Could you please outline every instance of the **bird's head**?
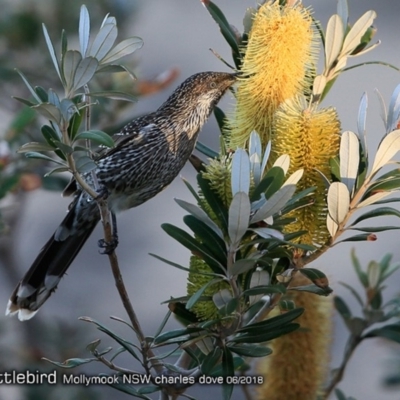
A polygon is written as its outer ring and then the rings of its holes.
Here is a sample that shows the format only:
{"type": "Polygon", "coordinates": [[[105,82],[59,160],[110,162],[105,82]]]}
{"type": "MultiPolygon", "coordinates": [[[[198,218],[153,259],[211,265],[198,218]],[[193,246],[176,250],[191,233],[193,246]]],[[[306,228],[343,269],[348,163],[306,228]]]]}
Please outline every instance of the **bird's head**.
{"type": "Polygon", "coordinates": [[[210,114],[213,108],[218,102],[230,86],[234,84],[237,78],[237,74],[221,72],[202,72],[193,75],[184,81],[173,93],[166,102],[162,105],[160,109],[167,109],[174,114],[179,114],[187,118],[193,119],[194,124],[198,124],[201,127],[210,114]]]}

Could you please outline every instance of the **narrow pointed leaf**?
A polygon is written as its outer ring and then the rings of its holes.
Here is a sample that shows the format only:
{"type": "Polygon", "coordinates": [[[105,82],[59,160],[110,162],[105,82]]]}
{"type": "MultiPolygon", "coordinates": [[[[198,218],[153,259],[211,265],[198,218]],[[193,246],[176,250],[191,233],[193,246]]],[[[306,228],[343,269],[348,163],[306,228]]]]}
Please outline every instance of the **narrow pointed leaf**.
{"type": "Polygon", "coordinates": [[[186,309],[190,310],[200,299],[203,295],[206,289],[216,283],[221,282],[221,278],[217,278],[210,281],[206,284],[201,287],[197,292],[190,297],[186,305],[186,309]]]}
{"type": "Polygon", "coordinates": [[[357,137],[352,131],[347,131],[342,134],[340,146],[340,174],[341,180],[347,187],[350,194],[352,193],[356,180],[358,174],[359,166],[359,141],[357,137]]]}
{"type": "Polygon", "coordinates": [[[272,350],[266,346],[251,344],[242,343],[244,344],[238,345],[233,345],[229,346],[229,349],[233,352],[242,356],[247,357],[264,357],[269,355],[272,354],[272,350]]]}
{"type": "Polygon", "coordinates": [[[80,10],[79,31],[79,38],[81,54],[85,57],[87,50],[89,42],[90,34],[90,19],[88,11],[85,5],[82,5],[80,10]]]}
{"type": "Polygon", "coordinates": [[[386,135],[380,144],[372,167],[371,174],[373,174],[389,162],[396,154],[400,149],[400,130],[398,129],[393,131],[386,135]]]}
{"type": "Polygon", "coordinates": [[[19,153],[36,152],[50,151],[54,151],[55,147],[52,147],[52,146],[45,143],[34,142],[30,142],[23,145],[19,148],[17,152],[19,153]]]}
{"type": "Polygon", "coordinates": [[[80,61],[76,69],[74,77],[72,86],[74,91],[78,89],[88,83],[93,77],[96,71],[98,64],[97,59],[92,57],[86,57],[80,61]]]}
{"type": "Polygon", "coordinates": [[[327,78],[323,75],[317,75],[314,80],[313,87],[313,96],[318,99],[322,94],[327,84],[327,78]]]}
{"type": "Polygon", "coordinates": [[[393,193],[389,191],[385,192],[384,191],[382,192],[378,192],[370,196],[364,200],[360,202],[357,206],[357,208],[361,208],[370,205],[375,204],[379,204],[378,201],[383,199],[388,196],[392,194],[393,193]]]}
{"type": "Polygon", "coordinates": [[[304,173],[304,169],[299,169],[289,176],[289,178],[284,182],[283,186],[291,185],[295,185],[299,182],[302,177],[304,173]]]}
{"type": "Polygon", "coordinates": [[[327,25],[325,39],[325,65],[326,71],[335,62],[339,54],[342,47],[344,36],[344,26],[342,21],[339,15],[335,14],[330,17],[327,25]]]}
{"type": "Polygon", "coordinates": [[[46,27],[45,24],[42,24],[43,33],[45,38],[46,43],[54,66],[59,77],[61,81],[62,83],[63,81],[63,80],[60,73],[60,69],[55,50],[49,35],[46,27]]]}
{"type": "MultiPolygon", "coordinates": [[[[23,73],[17,69],[16,68],[16,72],[20,75],[24,82],[27,87],[34,98],[38,103],[41,103],[41,99],[40,98],[37,94],[33,87],[32,87],[27,79],[23,73]]],[[[18,100],[23,102],[27,102],[27,100],[24,100],[17,97],[14,97],[18,100]]]]}
{"type": "Polygon", "coordinates": [[[249,193],[250,181],[250,164],[249,157],[246,151],[242,149],[237,149],[233,155],[232,164],[231,184],[232,186],[232,195],[235,196],[239,192],[249,193]]]}
{"type": "Polygon", "coordinates": [[[382,207],[375,209],[365,213],[357,218],[353,223],[353,225],[355,225],[364,220],[371,218],[383,216],[395,216],[400,218],[400,211],[390,207],[382,207]]]}
{"type": "Polygon", "coordinates": [[[92,141],[96,143],[110,148],[115,146],[113,139],[106,133],[102,131],[96,130],[89,130],[91,131],[86,131],[79,133],[75,136],[75,141],[78,140],[87,139],[92,141]]]}
{"type": "Polygon", "coordinates": [[[109,52],[101,61],[102,64],[115,62],[121,58],[134,52],[139,49],[143,46],[143,40],[138,37],[132,37],[122,41],[111,50],[109,52]]]}
{"type": "Polygon", "coordinates": [[[237,247],[240,241],[246,232],[249,225],[249,220],[251,208],[249,198],[247,194],[239,190],[234,196],[231,203],[229,210],[229,214],[228,233],[231,240],[231,244],[232,248],[237,247]]]}
{"type": "Polygon", "coordinates": [[[271,149],[271,141],[269,141],[267,145],[265,150],[261,167],[261,175],[263,175],[268,161],[271,149]]]}
{"type": "Polygon", "coordinates": [[[260,236],[267,239],[274,238],[275,238],[282,241],[284,240],[284,235],[279,231],[275,229],[267,228],[255,228],[251,230],[256,233],[260,236]]]}
{"type": "Polygon", "coordinates": [[[396,128],[396,123],[397,125],[399,115],[400,99],[400,83],[395,89],[392,94],[389,106],[387,118],[387,123],[386,128],[387,132],[390,132],[396,128]]]}
{"type": "Polygon", "coordinates": [[[180,199],[175,199],[176,203],[185,210],[195,217],[201,221],[214,231],[221,239],[224,239],[224,236],[221,230],[202,209],[195,205],[180,199]]]}
{"type": "Polygon", "coordinates": [[[348,24],[349,14],[348,5],[347,0],[338,0],[337,9],[337,13],[340,17],[342,21],[344,27],[346,28],[348,24]]]}
{"type": "Polygon", "coordinates": [[[50,103],[39,103],[31,108],[37,111],[48,120],[53,121],[58,124],[60,123],[61,119],[61,112],[57,107],[50,103]]]}
{"type": "Polygon", "coordinates": [[[255,214],[251,219],[251,223],[259,222],[267,218],[272,216],[280,211],[292,197],[296,190],[296,185],[286,185],[272,195],[267,201],[255,214]]]}
{"type": "Polygon", "coordinates": [[[229,271],[232,276],[234,276],[242,274],[247,272],[253,268],[257,261],[258,260],[252,259],[243,259],[236,261],[233,265],[231,271],[229,271]]]}
{"type": "Polygon", "coordinates": [[[72,90],[74,83],[74,79],[76,71],[82,59],[82,56],[80,52],[76,50],[68,50],[65,55],[63,62],[63,74],[66,84],[68,91],[72,90]]]}
{"type": "Polygon", "coordinates": [[[350,201],[350,194],[345,184],[340,182],[333,182],[329,188],[327,197],[329,214],[335,223],[340,224],[346,217],[349,211],[350,201]]]}
{"type": "Polygon", "coordinates": [[[288,155],[284,154],[279,157],[278,158],[275,162],[273,166],[276,167],[281,167],[284,172],[284,174],[286,174],[289,168],[290,164],[290,158],[288,155]]]}
{"type": "Polygon", "coordinates": [[[117,26],[112,23],[106,23],[100,30],[97,35],[93,42],[88,55],[96,58],[100,62],[108,53],[111,49],[117,37],[118,31],[117,26]]]}
{"type": "Polygon", "coordinates": [[[96,92],[92,92],[88,94],[89,96],[105,98],[109,98],[115,100],[119,100],[131,102],[135,102],[137,101],[137,97],[136,96],[129,93],[113,91],[98,91],[96,92]]]}
{"type": "Polygon", "coordinates": [[[373,21],[376,17],[376,12],[372,10],[365,12],[365,14],[359,18],[347,34],[342,47],[341,55],[347,55],[351,53],[361,42],[361,40],[367,30],[372,24],[373,21]]]}

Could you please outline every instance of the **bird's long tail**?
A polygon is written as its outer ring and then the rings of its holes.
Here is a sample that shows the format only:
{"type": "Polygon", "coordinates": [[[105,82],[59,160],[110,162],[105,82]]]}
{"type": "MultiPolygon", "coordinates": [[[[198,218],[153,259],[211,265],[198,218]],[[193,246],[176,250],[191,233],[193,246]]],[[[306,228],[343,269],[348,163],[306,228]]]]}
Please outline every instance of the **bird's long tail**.
{"type": "Polygon", "coordinates": [[[75,207],[72,207],[62,222],[60,226],[44,246],[28,271],[16,287],[11,296],[7,306],[6,315],[18,313],[19,320],[27,320],[33,317],[41,306],[55,290],[59,282],[77,255],[97,224],[96,220],[89,222],[85,228],[64,238],[60,239],[57,233],[61,228],[70,227],[75,217],[75,207]]]}

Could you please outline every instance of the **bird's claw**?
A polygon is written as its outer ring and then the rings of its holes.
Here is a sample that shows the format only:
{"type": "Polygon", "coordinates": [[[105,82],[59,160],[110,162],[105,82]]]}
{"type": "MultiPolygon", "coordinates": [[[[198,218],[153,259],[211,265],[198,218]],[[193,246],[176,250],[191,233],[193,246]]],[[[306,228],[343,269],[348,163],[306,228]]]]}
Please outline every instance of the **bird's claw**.
{"type": "Polygon", "coordinates": [[[113,237],[112,241],[110,242],[105,241],[105,239],[100,239],[98,242],[98,246],[99,246],[101,250],[99,250],[100,254],[106,254],[108,255],[112,253],[117,248],[118,244],[118,237],[113,237]]]}
{"type": "Polygon", "coordinates": [[[103,185],[102,184],[97,192],[97,198],[96,196],[95,200],[103,200],[107,199],[109,195],[109,191],[106,186],[103,185]]]}

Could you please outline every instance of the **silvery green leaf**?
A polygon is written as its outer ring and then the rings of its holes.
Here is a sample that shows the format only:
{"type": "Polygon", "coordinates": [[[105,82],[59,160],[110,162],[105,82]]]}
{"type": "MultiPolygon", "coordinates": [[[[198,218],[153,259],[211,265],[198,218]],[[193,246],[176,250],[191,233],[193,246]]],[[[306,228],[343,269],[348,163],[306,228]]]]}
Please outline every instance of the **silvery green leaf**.
{"type": "Polygon", "coordinates": [[[326,77],[323,75],[317,75],[314,80],[313,87],[313,96],[319,98],[317,97],[321,96],[326,86],[327,82],[327,81],[326,77]]]}
{"type": "Polygon", "coordinates": [[[88,55],[96,58],[100,62],[108,53],[111,49],[117,37],[118,31],[117,26],[111,23],[107,23],[102,26],[100,30],[96,36],[90,48],[88,55]]]}
{"type": "Polygon", "coordinates": [[[371,261],[368,266],[367,273],[369,285],[370,288],[375,288],[379,285],[380,281],[381,274],[380,265],[375,261],[371,261]]]}
{"type": "Polygon", "coordinates": [[[361,208],[366,206],[371,205],[380,200],[392,194],[394,192],[388,191],[381,191],[383,192],[379,192],[372,195],[366,199],[360,202],[357,206],[357,208],[361,208]]]}
{"type": "Polygon", "coordinates": [[[48,99],[49,103],[50,103],[54,105],[58,108],[60,108],[61,105],[60,100],[57,94],[53,89],[49,89],[48,92],[48,99]]]}
{"type": "Polygon", "coordinates": [[[103,20],[101,25],[100,29],[102,28],[107,24],[116,25],[116,18],[111,16],[110,17],[108,12],[107,14],[103,20]]]}
{"type": "Polygon", "coordinates": [[[99,63],[97,59],[89,56],[81,60],[78,65],[75,73],[72,86],[74,91],[78,89],[88,83],[93,77],[97,69],[99,63]]]}
{"type": "Polygon", "coordinates": [[[64,167],[66,167],[66,164],[62,162],[45,155],[37,152],[28,152],[24,154],[27,158],[40,159],[47,161],[53,162],[64,167]]]}
{"type": "Polygon", "coordinates": [[[344,36],[344,32],[345,32],[343,23],[339,15],[335,14],[330,17],[328,22],[326,31],[325,40],[325,69],[329,70],[330,66],[335,62],[339,55],[340,51],[342,47],[344,36]]]}
{"type": "Polygon", "coordinates": [[[217,235],[223,239],[224,239],[224,236],[221,230],[209,217],[202,209],[195,205],[180,199],[175,199],[178,205],[195,217],[201,221],[214,231],[217,235]]]}
{"type": "Polygon", "coordinates": [[[19,153],[36,152],[49,151],[53,151],[54,149],[55,148],[45,143],[34,142],[30,142],[23,145],[19,148],[17,152],[19,153]]]}
{"type": "Polygon", "coordinates": [[[332,79],[337,76],[339,72],[345,68],[347,63],[348,57],[349,56],[340,56],[340,57],[337,62],[337,63],[334,67],[334,69],[335,73],[331,79],[332,79]]]}
{"type": "Polygon", "coordinates": [[[89,156],[85,155],[81,156],[75,156],[75,161],[76,169],[77,169],[79,173],[83,174],[89,172],[93,170],[97,167],[95,163],[89,156]]]}
{"type": "Polygon", "coordinates": [[[390,161],[400,149],[400,130],[398,129],[387,134],[381,142],[377,151],[371,172],[371,175],[375,174],[376,172],[390,161]]]}
{"type": "Polygon", "coordinates": [[[372,25],[373,21],[376,17],[376,12],[372,10],[368,11],[362,16],[357,20],[348,33],[344,41],[341,53],[341,55],[349,55],[361,42],[362,37],[370,26],[372,25]]]}
{"type": "Polygon", "coordinates": [[[209,337],[204,337],[200,340],[196,340],[195,343],[195,345],[199,348],[202,353],[206,355],[213,351],[214,347],[212,339],[209,337]]]}
{"type": "Polygon", "coordinates": [[[266,168],[270,153],[271,149],[271,141],[269,141],[266,147],[263,157],[263,159],[261,167],[261,175],[263,176],[265,169],[266,168]]]}
{"type": "Polygon", "coordinates": [[[255,213],[250,222],[253,223],[261,221],[272,216],[280,211],[284,207],[288,200],[292,197],[296,190],[296,185],[286,185],[273,194],[261,208],[255,213]]]}
{"type": "Polygon", "coordinates": [[[257,153],[255,153],[250,156],[250,161],[251,171],[254,181],[255,185],[257,185],[260,183],[261,177],[261,166],[260,159],[257,153]]]}
{"type": "Polygon", "coordinates": [[[302,177],[304,173],[304,169],[299,169],[289,176],[289,177],[284,183],[282,186],[282,187],[288,185],[295,185],[299,182],[302,177]]]}
{"type": "Polygon", "coordinates": [[[250,183],[250,162],[249,157],[246,151],[242,149],[238,148],[235,152],[232,158],[232,168],[231,179],[232,195],[235,196],[239,192],[249,193],[250,183]]]}
{"type": "MultiPolygon", "coordinates": [[[[40,98],[37,94],[33,87],[32,87],[23,73],[17,69],[16,70],[16,71],[21,77],[25,84],[29,90],[31,94],[38,103],[40,103],[42,102],[40,98]]],[[[19,99],[19,98],[17,99],[22,100],[24,99],[19,99]]]]}
{"type": "Polygon", "coordinates": [[[70,99],[66,98],[64,98],[61,102],[59,108],[61,111],[64,120],[66,121],[70,121],[70,120],[74,114],[78,111],[76,105],[70,99]]]}
{"type": "Polygon", "coordinates": [[[389,132],[387,128],[387,114],[386,105],[382,95],[377,88],[376,90],[375,88],[375,92],[378,98],[380,106],[380,116],[383,122],[387,133],[389,132]]]}
{"type": "Polygon", "coordinates": [[[277,230],[269,228],[255,228],[250,230],[256,233],[260,236],[267,239],[274,238],[275,238],[282,241],[284,240],[284,235],[280,232],[277,230]]]}
{"type": "Polygon", "coordinates": [[[253,268],[257,261],[258,260],[252,259],[243,259],[236,261],[233,265],[231,271],[227,271],[233,276],[239,275],[247,272],[253,268]]]}
{"type": "Polygon", "coordinates": [[[338,226],[335,221],[331,218],[329,214],[327,216],[327,226],[328,232],[329,232],[331,237],[334,237],[338,229],[338,226]]]}
{"type": "MultiPolygon", "coordinates": [[[[263,270],[259,271],[254,271],[251,277],[249,288],[253,288],[259,286],[267,286],[270,282],[270,276],[267,271],[263,270]]],[[[249,301],[250,299],[250,305],[254,304],[261,299],[264,295],[265,294],[262,294],[258,295],[250,296],[249,301]]]]}
{"type": "Polygon", "coordinates": [[[348,24],[349,14],[348,5],[347,0],[338,0],[337,9],[337,13],[340,17],[342,21],[343,25],[343,26],[346,30],[348,24]]]}
{"type": "Polygon", "coordinates": [[[261,158],[262,154],[262,146],[261,142],[260,137],[256,131],[252,131],[250,135],[249,142],[249,155],[257,154],[259,158],[260,160],[261,158]]]}
{"type": "Polygon", "coordinates": [[[221,289],[221,290],[214,294],[213,297],[213,301],[218,310],[219,309],[220,309],[227,305],[232,299],[233,297],[231,293],[228,289],[221,289]]]}
{"type": "Polygon", "coordinates": [[[50,103],[41,103],[31,107],[35,110],[37,111],[43,116],[49,120],[57,123],[58,125],[61,121],[61,116],[62,118],[61,112],[57,107],[50,103]]]}
{"type": "Polygon", "coordinates": [[[328,194],[327,198],[329,214],[335,223],[339,224],[344,221],[348,213],[350,204],[350,195],[349,191],[347,187],[344,183],[340,182],[333,182],[330,186],[328,190],[328,194]]]}
{"type": "Polygon", "coordinates": [[[118,44],[112,49],[109,52],[101,61],[102,64],[111,63],[118,60],[123,57],[130,54],[139,49],[143,46],[143,40],[138,37],[132,37],[122,41],[118,44]]]}
{"type": "Polygon", "coordinates": [[[367,153],[366,136],[366,123],[368,104],[368,97],[366,92],[364,92],[360,102],[358,114],[357,123],[358,131],[362,145],[363,151],[366,156],[367,156],[368,152],[367,153]]]}
{"type": "Polygon", "coordinates": [[[42,24],[43,31],[45,38],[46,43],[52,60],[57,73],[62,83],[63,81],[63,80],[60,73],[60,69],[59,65],[55,51],[54,47],[51,40],[46,27],[45,24],[42,24]]]}
{"type": "Polygon", "coordinates": [[[278,158],[273,165],[275,167],[281,167],[284,172],[284,174],[286,174],[289,168],[290,164],[290,159],[289,155],[284,154],[279,157],[278,158]]]}
{"type": "Polygon", "coordinates": [[[250,209],[251,211],[249,196],[244,192],[240,191],[235,194],[230,205],[229,209],[228,228],[228,232],[231,242],[231,249],[237,247],[240,241],[246,232],[249,225],[250,209]]]}
{"type": "Polygon", "coordinates": [[[251,211],[254,212],[259,209],[262,205],[266,203],[267,199],[266,201],[265,194],[263,193],[261,193],[260,199],[251,203],[251,211]]]}
{"type": "Polygon", "coordinates": [[[396,128],[398,121],[399,117],[400,99],[400,83],[395,89],[391,97],[387,118],[387,122],[386,131],[390,132],[396,128]]]}
{"type": "Polygon", "coordinates": [[[136,80],[136,76],[135,75],[130,69],[123,65],[119,65],[109,64],[105,65],[101,64],[100,65],[97,70],[96,73],[115,73],[124,72],[128,73],[131,78],[131,79],[136,80]]]}
{"type": "Polygon", "coordinates": [[[356,57],[363,55],[364,55],[369,52],[373,50],[381,44],[381,42],[380,40],[378,41],[372,45],[369,46],[353,55],[354,54],[351,54],[347,57],[351,58],[356,57]]]}
{"type": "Polygon", "coordinates": [[[353,192],[354,185],[358,174],[359,162],[359,142],[358,138],[356,134],[350,131],[344,131],[341,137],[340,150],[340,172],[341,180],[347,187],[350,194],[353,192]]]}
{"type": "Polygon", "coordinates": [[[81,54],[85,57],[89,42],[90,34],[90,19],[88,11],[85,5],[82,5],[80,10],[79,31],[79,38],[81,54]]]}
{"type": "Polygon", "coordinates": [[[75,50],[68,50],[65,55],[63,62],[63,74],[65,82],[66,82],[67,90],[70,91],[72,90],[74,83],[74,79],[77,68],[80,63],[82,59],[82,56],[80,52],[75,50]]]}
{"type": "Polygon", "coordinates": [[[87,95],[97,97],[109,98],[115,100],[119,100],[131,102],[136,102],[138,98],[134,95],[128,93],[113,91],[100,91],[98,92],[91,92],[87,95]]]}

